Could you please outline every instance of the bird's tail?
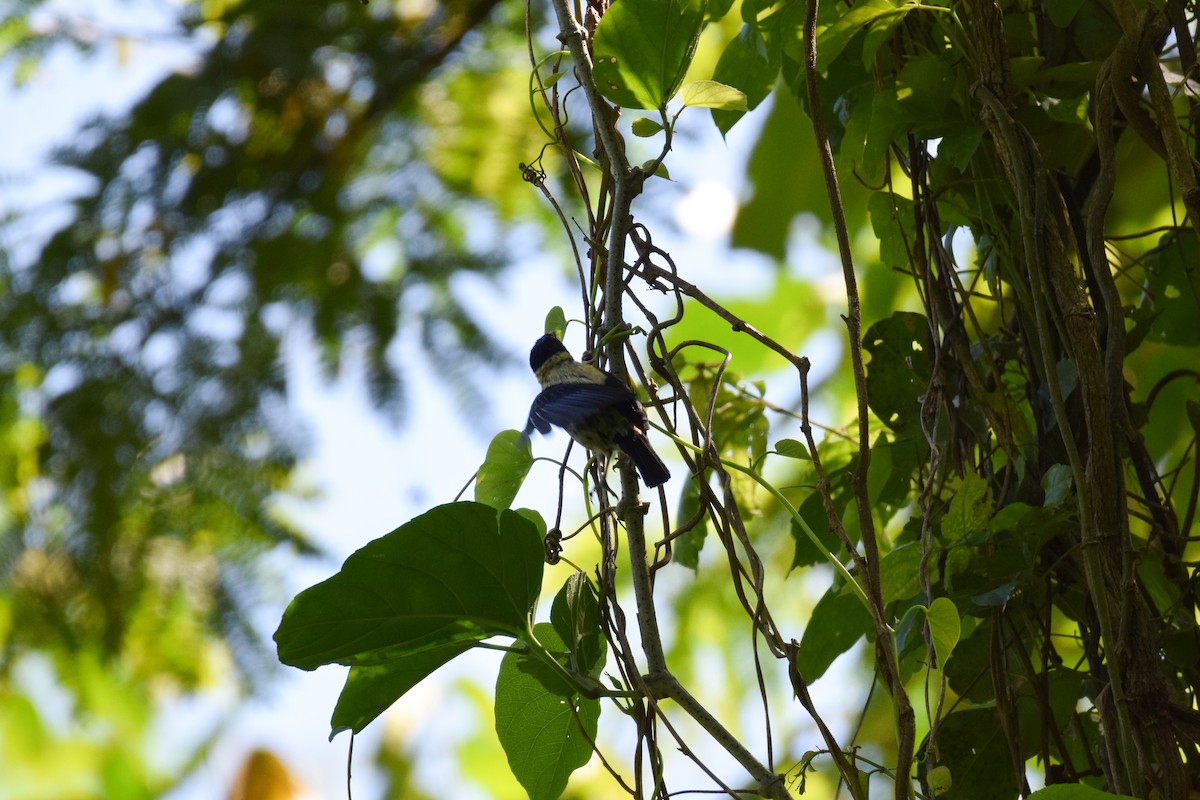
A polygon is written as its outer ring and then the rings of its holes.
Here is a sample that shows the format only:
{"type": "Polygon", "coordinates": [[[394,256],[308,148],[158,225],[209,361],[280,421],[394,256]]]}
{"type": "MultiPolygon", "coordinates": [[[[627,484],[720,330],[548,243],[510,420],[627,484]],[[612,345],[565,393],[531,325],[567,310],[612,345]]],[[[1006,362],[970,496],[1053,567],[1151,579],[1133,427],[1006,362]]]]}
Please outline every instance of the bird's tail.
{"type": "Polygon", "coordinates": [[[654,488],[666,482],[670,476],[670,472],[662,460],[653,449],[644,433],[635,432],[617,441],[618,446],[634,463],[643,481],[648,488],[654,488]]]}

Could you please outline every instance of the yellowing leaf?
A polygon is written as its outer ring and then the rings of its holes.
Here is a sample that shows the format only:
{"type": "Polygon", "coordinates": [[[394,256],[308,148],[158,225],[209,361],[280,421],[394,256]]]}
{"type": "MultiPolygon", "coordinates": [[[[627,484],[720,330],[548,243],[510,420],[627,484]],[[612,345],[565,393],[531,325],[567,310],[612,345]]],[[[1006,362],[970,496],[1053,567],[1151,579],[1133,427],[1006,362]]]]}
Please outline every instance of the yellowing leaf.
{"type": "Polygon", "coordinates": [[[732,111],[748,111],[746,94],[739,89],[711,80],[700,80],[687,83],[681,87],[679,94],[684,106],[701,107],[732,111]]]}

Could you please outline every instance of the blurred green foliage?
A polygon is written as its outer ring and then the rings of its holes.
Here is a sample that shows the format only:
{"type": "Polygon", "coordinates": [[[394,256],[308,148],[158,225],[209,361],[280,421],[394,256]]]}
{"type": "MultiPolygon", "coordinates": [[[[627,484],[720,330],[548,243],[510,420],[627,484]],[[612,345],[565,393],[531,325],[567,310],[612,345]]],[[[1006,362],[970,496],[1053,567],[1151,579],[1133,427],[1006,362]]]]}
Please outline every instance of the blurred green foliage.
{"type": "MultiPolygon", "coordinates": [[[[250,617],[263,600],[279,603],[278,581],[260,557],[282,544],[302,554],[313,549],[276,507],[306,446],[302,424],[288,409],[280,346],[289,332],[306,329],[316,341],[328,376],[337,373],[349,348],[362,358],[371,399],[393,421],[404,419],[406,374],[388,353],[402,327],[416,333],[462,408],[478,415],[485,397],[470,375],[507,359],[455,292],[451,279],[464,271],[492,277],[511,255],[503,227],[516,218],[539,220],[516,164],[541,148],[541,134],[528,112],[519,59],[524,15],[493,0],[363,6],[349,0],[306,7],[276,0],[182,4],[166,37],[195,56],[189,68],[168,74],[121,116],[93,118],[56,153],[55,162],[83,179],[66,224],[50,235],[31,260],[0,252],[0,685],[13,710],[24,708],[9,673],[37,652],[79,719],[115,713],[104,693],[90,688],[79,664],[109,665],[146,726],[157,698],[226,682],[230,660],[245,689],[265,683],[278,666],[250,617]]],[[[64,48],[78,48],[85,66],[108,38],[87,17],[40,3],[19,3],[6,11],[0,53],[20,80],[64,48]]],[[[143,793],[159,794],[180,775],[152,775],[144,760],[152,744],[125,730],[123,755],[143,793]]],[[[92,758],[64,772],[91,776],[116,739],[83,736],[92,758]]],[[[71,741],[46,728],[47,742],[29,753],[51,760],[71,741]]],[[[80,796],[139,796],[89,782],[80,796]]],[[[28,760],[7,746],[2,757],[6,775],[28,760]]],[[[35,781],[12,797],[42,796],[35,781]]],[[[7,223],[13,232],[24,222],[19,209],[7,223]]]]}

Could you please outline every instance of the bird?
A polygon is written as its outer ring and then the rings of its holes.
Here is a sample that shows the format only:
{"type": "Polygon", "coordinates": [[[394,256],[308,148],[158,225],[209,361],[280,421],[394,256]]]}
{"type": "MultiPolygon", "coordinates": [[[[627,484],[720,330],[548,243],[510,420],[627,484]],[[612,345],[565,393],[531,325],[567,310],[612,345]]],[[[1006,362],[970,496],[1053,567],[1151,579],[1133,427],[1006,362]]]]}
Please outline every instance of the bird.
{"type": "Polygon", "coordinates": [[[532,404],[524,434],[527,438],[534,429],[543,434],[549,433],[552,424],[562,428],[575,440],[592,451],[609,454],[618,448],[632,460],[647,487],[655,489],[670,478],[670,471],[651,446],[647,436],[649,425],[647,413],[629,385],[612,374],[589,364],[576,361],[552,332],[537,340],[530,352],[530,365],[542,388],[532,404]]]}

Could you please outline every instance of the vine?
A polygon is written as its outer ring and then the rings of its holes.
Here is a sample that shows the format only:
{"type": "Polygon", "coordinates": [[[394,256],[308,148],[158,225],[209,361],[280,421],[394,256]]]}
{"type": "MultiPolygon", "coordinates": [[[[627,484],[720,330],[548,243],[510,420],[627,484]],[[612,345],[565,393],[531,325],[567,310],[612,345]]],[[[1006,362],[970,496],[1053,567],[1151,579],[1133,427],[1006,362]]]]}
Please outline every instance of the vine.
{"type": "MultiPolygon", "coordinates": [[[[866,798],[873,779],[891,781],[893,797],[1003,798],[1035,795],[1026,770],[1041,769],[1040,797],[1183,797],[1197,789],[1197,629],[1189,547],[1199,482],[1195,462],[1200,403],[1188,401],[1191,431],[1149,412],[1161,386],[1196,372],[1179,366],[1148,391],[1126,380],[1147,366],[1146,348],[1183,361],[1200,340],[1170,302],[1197,295],[1195,92],[1166,83],[1168,61],[1195,68],[1192,10],[1082,0],[1067,10],[979,0],[947,5],[869,0],[842,5],[741,3],[743,26],[719,59],[712,80],[684,83],[702,32],[728,12],[685,0],[623,0],[581,8],[552,0],[560,51],[538,54],[532,8],[526,11],[531,98],[564,182],[550,186],[540,158],[521,172],[545,197],[569,235],[567,208],[583,209],[585,253],[575,249],[587,359],[641,390],[657,424],[686,467],[680,513],[669,513],[664,490],[645,503],[633,464],[617,457],[615,490],[602,455],[573,473],[562,458],[556,523],[549,530],[536,512],[509,510],[534,460],[515,430],[498,435],[475,482],[475,502],[440,506],[359,552],[338,575],[298,596],[276,634],[281,660],[307,669],[333,661],[352,665],[333,725],[356,731],[445,661],[498,636],[511,640],[497,687],[497,729],[513,770],[532,798],[556,797],[593,753],[631,796],[665,798],[677,793],[669,752],[677,749],[726,794],[785,798],[804,791],[816,758],[829,758],[850,797],[866,798]],[[723,133],[783,74],[773,103],[802,106],[841,268],[854,413],[819,441],[810,414],[809,360],[685,279],[637,213],[639,195],[668,162],[683,108],[708,106],[723,133]],[[658,574],[695,563],[708,530],[718,543],[722,591],[750,630],[737,656],[762,729],[754,738],[741,733],[679,665],[665,641],[658,574]],[[729,347],[683,335],[686,316],[711,313],[794,372],[803,442],[783,438],[768,447],[767,402],[738,371],[729,347]],[[1125,242],[1108,224],[1125,159],[1155,160],[1172,182],[1165,201],[1174,220],[1156,246],[1125,242]],[[571,539],[560,531],[568,473],[583,485],[586,525],[601,547],[595,567],[574,573],[556,595],[548,622],[533,622],[545,558],[554,564],[571,539]],[[824,719],[810,689],[835,659],[863,638],[871,644],[860,727],[840,733],[824,719]],[[866,322],[853,236],[868,219],[880,243],[879,261],[910,278],[915,310],[895,308],[866,322]],[[826,563],[835,577],[799,632],[777,600],[788,574],[771,558],[769,532],[787,528],[795,539],[791,569],[826,563]],[[780,752],[772,716],[793,701],[812,719],[821,750],[780,752]],[[636,739],[626,777],[597,734],[601,705],[623,714],[636,739]],[[452,548],[457,558],[429,574],[404,574],[435,592],[421,594],[375,572],[433,560],[452,548]],[[641,167],[630,163],[624,135],[661,136],[661,150],[641,167]],[[860,752],[861,725],[880,714],[890,722],[890,738],[874,736],[883,755],[860,752]],[[730,780],[704,755],[714,745],[746,774],[730,780]],[[586,126],[567,118],[567,96],[578,90],[589,115],[586,126]],[[382,593],[397,616],[382,621],[361,603],[382,593]],[[667,295],[670,317],[644,300],[652,290],[667,295]],[[791,696],[781,699],[769,676],[783,674],[791,696]],[[648,529],[652,502],[660,506],[661,532],[648,529]],[[1084,15],[1104,12],[1109,23],[1084,27],[1084,15]],[[625,124],[630,108],[653,114],[625,124]],[[1145,431],[1168,444],[1151,450],[1145,431]],[[768,476],[768,458],[787,478],[768,476]]],[[[547,332],[568,327],[564,310],[547,315],[547,332]]]]}

